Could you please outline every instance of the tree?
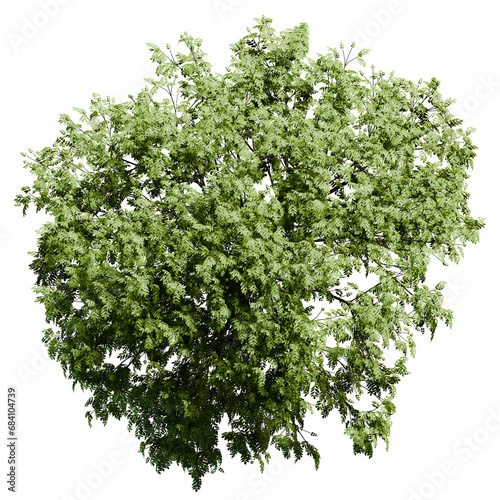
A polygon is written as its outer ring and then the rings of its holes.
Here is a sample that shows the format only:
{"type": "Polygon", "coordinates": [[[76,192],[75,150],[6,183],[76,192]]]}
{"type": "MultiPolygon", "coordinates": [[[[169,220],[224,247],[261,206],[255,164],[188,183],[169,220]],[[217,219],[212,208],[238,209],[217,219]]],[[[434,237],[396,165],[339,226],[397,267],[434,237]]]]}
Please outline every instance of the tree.
{"type": "Polygon", "coordinates": [[[406,373],[407,351],[415,355],[414,331],[435,333],[439,320],[451,327],[452,311],[442,308],[443,281],[430,288],[423,282],[432,257],[458,263],[466,242],[476,243],[485,219],[471,217],[465,189],[476,147],[447,108],[454,100],[442,100],[437,80],[413,82],[372,70],[370,77],[346,67],[355,59],[364,67],[365,48],[353,58],[334,49],[308,60],[308,26],[304,23],[277,35],[264,15],[247,35],[231,46],[233,54],[228,74],[212,74],[199,40],[185,33],[180,38],[190,53],[174,55],[148,43],[157,76],[135,97],[121,103],[93,94],[89,113],[79,108],[80,124],[62,113],[63,130],[52,146],[33,152],[25,162],[37,179],[15,198],[24,215],[30,203],[54,217],[39,230],[38,247],[30,267],[37,275],[35,290],[53,328],[45,329],[43,338],[51,358],[60,362],[66,377],[90,392],[88,421],[125,417],[141,442],[140,450],[159,473],[177,462],[193,477],[193,489],[199,491],[204,474],[221,470],[222,456],[218,444],[220,422],[227,416],[231,431],[221,433],[233,458],[238,453],[244,463],[269,461],[271,444],[296,461],[306,452],[319,468],[319,450],[304,437],[304,416],[314,408],[326,417],[336,408],[357,453],[372,456],[378,437],[388,444],[396,385],[406,373]],[[333,308],[322,318],[312,318],[310,300],[326,300],[333,308]],[[366,290],[348,279],[356,272],[375,279],[377,283],[366,290]],[[385,360],[390,347],[401,353],[392,367],[385,360]],[[361,395],[371,400],[368,409],[361,401],[361,395]],[[154,100],[158,92],[165,92],[164,100],[154,100]]]}

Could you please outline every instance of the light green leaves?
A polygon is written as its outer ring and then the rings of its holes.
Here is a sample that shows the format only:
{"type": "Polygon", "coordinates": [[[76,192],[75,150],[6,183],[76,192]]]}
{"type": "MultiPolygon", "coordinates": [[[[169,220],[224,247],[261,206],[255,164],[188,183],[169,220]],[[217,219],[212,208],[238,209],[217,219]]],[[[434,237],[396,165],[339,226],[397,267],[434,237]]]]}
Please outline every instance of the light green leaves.
{"type": "Polygon", "coordinates": [[[305,414],[316,409],[325,417],[336,409],[356,452],[371,456],[379,438],[388,444],[396,385],[406,373],[407,353],[416,356],[412,330],[436,332],[439,320],[451,327],[452,312],[442,308],[444,281],[430,289],[424,282],[431,255],[457,263],[467,242],[477,242],[485,220],[471,218],[465,184],[476,148],[448,110],[451,100],[442,100],[437,79],[418,84],[380,72],[369,76],[346,67],[356,60],[363,66],[367,48],[353,55],[335,50],[308,60],[308,28],[305,23],[276,35],[265,16],[232,49],[233,55],[227,75],[212,75],[199,39],[181,35],[189,53],[174,55],[148,43],[157,78],[146,79],[150,86],[123,104],[93,94],[89,111],[78,109],[80,124],[61,114],[62,136],[24,162],[36,177],[32,186],[23,186],[15,201],[25,211],[30,204],[54,217],[39,231],[38,246],[31,267],[37,277],[35,292],[54,328],[43,331],[50,356],[60,362],[66,376],[90,391],[88,420],[125,417],[141,442],[141,451],[159,473],[176,462],[191,474],[195,491],[206,473],[220,471],[219,424],[227,414],[232,430],[221,434],[232,456],[239,454],[243,463],[268,460],[270,444],[297,461],[306,452],[319,467],[320,452],[303,436],[305,414]],[[312,308],[303,302],[324,298],[333,306],[320,318],[310,318],[312,308]],[[402,354],[389,366],[388,352],[402,354]],[[359,281],[358,276],[376,280],[372,286],[359,281]]]}

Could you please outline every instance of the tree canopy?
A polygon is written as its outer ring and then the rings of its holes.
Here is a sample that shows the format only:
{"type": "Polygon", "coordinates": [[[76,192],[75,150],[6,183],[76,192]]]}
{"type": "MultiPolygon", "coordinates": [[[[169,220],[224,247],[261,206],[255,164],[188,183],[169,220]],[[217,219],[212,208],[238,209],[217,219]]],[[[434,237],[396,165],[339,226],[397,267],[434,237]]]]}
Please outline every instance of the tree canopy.
{"type": "Polygon", "coordinates": [[[427,287],[425,278],[432,256],[444,263],[460,261],[466,242],[476,243],[485,219],[471,217],[466,183],[477,149],[448,108],[454,101],[441,98],[438,79],[414,82],[372,70],[370,74],[346,68],[354,61],[365,67],[366,48],[354,55],[333,49],[310,60],[307,23],[276,33],[264,16],[231,49],[233,54],[226,74],[212,74],[199,40],[184,32],[180,39],[189,50],[175,54],[148,43],[157,74],[140,93],[123,102],[93,94],[89,111],[77,108],[78,124],[67,113],[59,116],[64,128],[51,147],[25,153],[24,163],[37,178],[15,198],[25,215],[30,204],[52,216],[40,229],[31,267],[36,276],[35,292],[52,327],[42,332],[50,356],[61,364],[66,377],[90,392],[88,421],[126,418],[140,441],[140,450],[159,473],[175,462],[189,472],[198,491],[205,473],[223,471],[218,431],[225,415],[231,430],[221,434],[232,457],[239,454],[244,464],[258,460],[263,471],[273,445],[287,458],[311,455],[318,469],[320,453],[304,434],[305,415],[317,409],[324,418],[336,409],[356,452],[371,457],[378,438],[388,446],[396,385],[405,374],[408,351],[415,356],[414,332],[431,331],[431,340],[440,321],[451,327],[453,312],[443,307],[443,281],[427,287]],[[321,318],[312,318],[313,307],[304,302],[323,300],[332,306],[321,318]],[[359,272],[377,282],[366,290],[348,279],[359,272]],[[392,365],[386,358],[391,347],[401,354],[392,365]]]}

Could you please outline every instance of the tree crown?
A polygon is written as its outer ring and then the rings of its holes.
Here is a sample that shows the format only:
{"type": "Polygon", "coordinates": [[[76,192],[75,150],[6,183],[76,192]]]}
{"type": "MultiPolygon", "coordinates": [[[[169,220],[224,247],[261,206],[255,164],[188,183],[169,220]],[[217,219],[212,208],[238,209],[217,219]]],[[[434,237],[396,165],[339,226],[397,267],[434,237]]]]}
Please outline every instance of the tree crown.
{"type": "Polygon", "coordinates": [[[173,54],[148,43],[157,74],[139,94],[122,103],[94,94],[88,112],[79,108],[80,124],[62,113],[63,130],[52,146],[32,154],[25,163],[37,179],[15,198],[25,214],[30,203],[54,217],[41,228],[31,268],[37,276],[35,290],[53,327],[43,331],[50,356],[60,362],[66,376],[90,391],[88,420],[126,417],[141,442],[141,451],[160,473],[175,461],[191,474],[196,491],[204,474],[221,470],[222,455],[218,446],[220,422],[227,415],[231,431],[221,433],[232,456],[239,454],[243,462],[268,460],[270,444],[298,461],[306,451],[319,465],[319,450],[303,436],[305,415],[315,407],[325,417],[337,409],[356,452],[371,456],[378,437],[388,443],[396,384],[406,373],[407,352],[415,354],[414,330],[435,332],[440,319],[451,327],[452,311],[443,308],[442,281],[432,289],[423,283],[431,257],[458,263],[467,242],[476,243],[485,220],[471,218],[465,184],[477,148],[448,109],[453,100],[442,100],[437,79],[416,84],[402,78],[346,69],[353,60],[364,66],[365,48],[354,57],[334,49],[308,60],[308,26],[304,23],[277,35],[264,15],[243,39],[230,46],[234,54],[226,75],[212,74],[198,38],[182,34],[188,53],[173,54]],[[336,305],[321,318],[311,318],[312,307],[303,302],[318,299],[336,305]],[[378,282],[365,291],[348,279],[361,271],[378,282]],[[390,347],[400,353],[393,367],[385,363],[390,347]],[[359,402],[362,394],[374,400],[368,410],[359,402]],[[164,91],[163,101],[154,97],[164,91]]]}

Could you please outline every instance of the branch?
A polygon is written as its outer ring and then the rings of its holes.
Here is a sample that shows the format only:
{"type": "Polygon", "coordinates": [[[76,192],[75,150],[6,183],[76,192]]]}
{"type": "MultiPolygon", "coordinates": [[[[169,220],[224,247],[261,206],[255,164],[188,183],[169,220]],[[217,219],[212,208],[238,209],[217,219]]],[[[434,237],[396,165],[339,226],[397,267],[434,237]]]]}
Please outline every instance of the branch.
{"type": "Polygon", "coordinates": [[[443,265],[447,265],[446,264],[443,260],[433,253],[429,254],[434,257],[440,261],[443,265]]]}
{"type": "Polygon", "coordinates": [[[123,161],[131,165],[136,166],[139,164],[134,162],[133,162],[124,158],[122,158],[123,161]]]}
{"type": "Polygon", "coordinates": [[[356,298],[350,300],[346,300],[342,298],[332,294],[332,297],[348,305],[356,300],[356,298]]]}
{"type": "Polygon", "coordinates": [[[110,125],[108,121],[107,121],[105,117],[101,112],[99,109],[99,114],[102,118],[104,122],[105,122],[107,126],[108,132],[110,139],[112,139],[112,135],[110,125]]]}
{"type": "Polygon", "coordinates": [[[128,364],[127,364],[125,368],[128,368],[136,358],[138,355],[139,354],[135,354],[125,359],[118,365],[114,368],[116,369],[120,368],[126,361],[130,360],[128,364]]]}
{"type": "Polygon", "coordinates": [[[303,440],[304,441],[308,442],[307,441],[301,432],[299,428],[297,428],[298,433],[299,433],[303,440]]]}

